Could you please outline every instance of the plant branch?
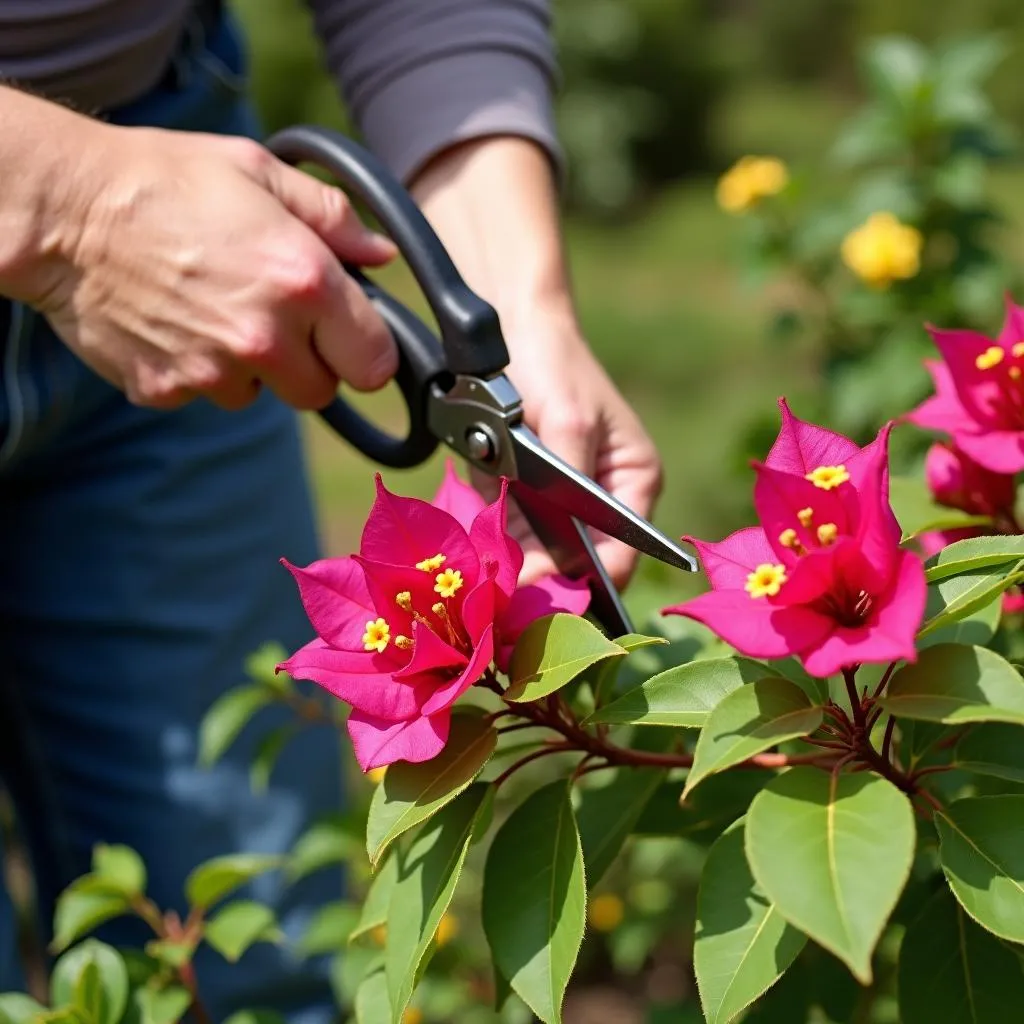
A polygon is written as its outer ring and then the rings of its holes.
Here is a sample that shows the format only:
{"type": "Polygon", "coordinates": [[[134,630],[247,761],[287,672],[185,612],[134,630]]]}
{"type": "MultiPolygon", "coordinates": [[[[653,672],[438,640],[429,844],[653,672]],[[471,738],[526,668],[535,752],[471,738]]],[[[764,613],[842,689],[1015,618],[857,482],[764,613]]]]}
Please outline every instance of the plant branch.
{"type": "Polygon", "coordinates": [[[854,718],[854,723],[862,729],[865,729],[867,724],[866,717],[861,696],[858,694],[856,682],[856,669],[850,668],[843,668],[843,675],[849,697],[854,718]]]}
{"type": "Polygon", "coordinates": [[[891,749],[896,720],[891,714],[886,724],[881,750],[881,756],[887,763],[891,763],[891,749]]]}

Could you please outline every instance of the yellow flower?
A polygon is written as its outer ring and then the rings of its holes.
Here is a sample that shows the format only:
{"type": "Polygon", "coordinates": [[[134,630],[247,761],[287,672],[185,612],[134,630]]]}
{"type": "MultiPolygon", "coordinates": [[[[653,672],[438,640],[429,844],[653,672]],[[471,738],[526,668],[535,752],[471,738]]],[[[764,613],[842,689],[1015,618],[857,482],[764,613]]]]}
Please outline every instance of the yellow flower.
{"type": "Polygon", "coordinates": [[[459,931],[459,924],[457,919],[451,913],[445,913],[439,922],[436,934],[436,942],[439,948],[446,945],[456,937],[459,931]]]}
{"type": "Polygon", "coordinates": [[[624,914],[624,904],[619,896],[612,894],[604,894],[594,897],[589,903],[587,916],[590,926],[597,931],[607,933],[615,930],[623,920],[624,914]]]}
{"type": "Polygon", "coordinates": [[[781,192],[789,182],[788,170],[783,162],[775,158],[751,156],[744,156],[726,172],[722,175],[717,184],[716,195],[719,206],[728,213],[740,214],[752,209],[763,199],[781,192]]]}
{"type": "Polygon", "coordinates": [[[902,223],[892,213],[880,212],[871,215],[866,222],[846,236],[841,247],[842,260],[857,276],[874,287],[885,288],[896,280],[913,278],[919,272],[923,238],[918,229],[902,223]]]}
{"type": "Polygon", "coordinates": [[[748,574],[745,589],[751,597],[756,599],[768,596],[776,596],[787,579],[787,575],[784,566],[765,563],[757,566],[754,571],[748,574]]]}
{"type": "Polygon", "coordinates": [[[422,1011],[414,1007],[408,1007],[403,1013],[401,1020],[401,1024],[422,1024],[424,1017],[422,1011]]]}

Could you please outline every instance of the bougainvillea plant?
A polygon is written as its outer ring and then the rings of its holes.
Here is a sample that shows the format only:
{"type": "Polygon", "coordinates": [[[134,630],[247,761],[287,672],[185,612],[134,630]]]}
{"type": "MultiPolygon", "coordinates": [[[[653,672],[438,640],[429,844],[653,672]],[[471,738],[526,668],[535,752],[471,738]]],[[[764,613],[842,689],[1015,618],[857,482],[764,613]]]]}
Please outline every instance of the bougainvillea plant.
{"type": "MultiPolygon", "coordinates": [[[[276,700],[291,704],[303,719],[344,724],[362,771],[383,773],[358,828],[372,877],[362,906],[331,905],[311,923],[305,952],[337,950],[339,1000],[360,1024],[456,1019],[558,1022],[587,929],[615,931],[624,905],[601,886],[631,837],[687,835],[704,844],[691,950],[704,1020],[717,1024],[775,1009],[775,1019],[998,1023],[1018,1019],[1024,995],[1024,677],[1007,657],[1005,594],[1024,580],[1024,546],[1010,502],[1015,481],[964,452],[954,427],[928,459],[931,519],[911,526],[893,512],[888,456],[891,423],[867,446],[797,418],[782,401],[780,433],[764,461],[753,464],[756,524],[718,541],[693,540],[710,583],[708,592],[664,609],[671,620],[701,623],[703,642],[679,647],[653,635],[606,636],[587,619],[583,586],[555,577],[521,587],[522,551],[506,529],[506,491],[488,506],[449,469],[434,502],[395,496],[380,481],[357,555],[288,568],[317,636],[310,644],[261,666],[261,680],[221,699],[206,721],[202,756],[215,760],[256,708],[276,700]],[[475,955],[487,955],[492,982],[474,988],[455,1016],[423,1001],[422,989],[456,929],[449,909],[472,864],[481,864],[479,906],[475,955]],[[814,975],[826,954],[846,969],[849,986],[787,988],[780,978],[814,975]],[[971,530],[963,539],[927,537],[949,529],[971,530]],[[654,654],[657,671],[636,669],[654,654]]],[[[166,1021],[206,1016],[190,960],[201,942],[236,960],[253,942],[281,940],[270,909],[231,892],[279,860],[243,854],[200,865],[187,883],[188,917],[162,911],[145,896],[145,869],[129,849],[101,847],[94,872],[72,885],[58,905],[55,945],[62,949],[111,916],[134,912],[156,933],[129,980],[122,954],[94,940],[74,945],[57,963],[52,1012],[22,996],[0,996],[6,1020],[166,1021]]],[[[969,403],[1014,393],[1012,369],[1013,336],[995,342],[964,335],[943,349],[948,370],[939,387],[960,396],[956,425],[969,403]]],[[[355,842],[350,822],[314,826],[286,864],[294,879],[347,858],[355,842]]],[[[287,735],[278,732],[263,743],[253,777],[264,780],[287,735]]]]}

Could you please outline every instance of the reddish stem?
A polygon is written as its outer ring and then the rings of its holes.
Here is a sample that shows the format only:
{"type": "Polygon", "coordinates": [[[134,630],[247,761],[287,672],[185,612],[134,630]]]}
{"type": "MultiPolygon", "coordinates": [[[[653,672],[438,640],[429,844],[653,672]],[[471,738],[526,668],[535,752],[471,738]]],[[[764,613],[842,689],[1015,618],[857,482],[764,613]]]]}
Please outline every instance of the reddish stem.
{"type": "Polygon", "coordinates": [[[843,668],[843,675],[851,705],[855,724],[864,730],[867,726],[866,717],[861,698],[857,691],[856,678],[856,670],[851,668],[843,668]]]}

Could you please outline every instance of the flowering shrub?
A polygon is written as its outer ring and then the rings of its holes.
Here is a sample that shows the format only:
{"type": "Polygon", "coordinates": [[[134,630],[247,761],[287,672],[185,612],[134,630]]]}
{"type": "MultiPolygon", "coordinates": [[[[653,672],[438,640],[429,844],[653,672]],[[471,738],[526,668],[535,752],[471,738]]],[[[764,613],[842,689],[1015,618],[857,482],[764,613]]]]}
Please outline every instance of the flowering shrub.
{"type": "MultiPolygon", "coordinates": [[[[302,721],[346,722],[357,762],[379,779],[368,806],[343,822],[318,824],[297,846],[287,867],[295,879],[343,859],[370,875],[365,902],[330,905],[310,926],[305,952],[338,951],[338,997],[359,1021],[523,1020],[524,1006],[543,1022],[558,1022],[587,929],[610,937],[627,926],[625,903],[601,885],[631,838],[690,834],[703,848],[692,963],[705,1021],[730,1022],[752,1005],[797,1024],[814,1011],[778,979],[817,967],[822,949],[846,966],[859,1019],[884,1021],[894,998],[905,1024],[948,1019],[1003,1023],[1024,998],[1023,792],[1024,678],[993,648],[1004,592],[1024,578],[1024,540],[1016,531],[954,541],[924,561],[889,503],[888,424],[867,447],[796,417],[782,401],[782,427],[766,459],[753,465],[758,525],[716,542],[694,540],[712,589],[666,611],[710,626],[719,639],[682,649],[657,636],[606,637],[584,617],[585,593],[565,580],[519,588],[522,553],[505,529],[505,490],[488,506],[448,470],[434,503],[395,496],[380,482],[357,555],[290,569],[318,638],[290,656],[267,650],[254,664],[255,682],[223,698],[210,712],[202,756],[215,760],[257,707],[276,700],[293,705],[302,721]],[[492,964],[493,982],[476,972],[454,1004],[436,1001],[439,970],[460,973],[445,951],[468,931],[492,964]],[[451,911],[461,876],[476,871],[480,914],[451,911]],[[660,672],[629,671],[661,647],[660,672]],[[297,676],[318,683],[320,697],[299,690],[297,676]]],[[[248,855],[228,856],[198,867],[187,885],[192,912],[184,924],[145,898],[145,869],[129,849],[100,847],[93,874],[74,883],[58,905],[56,946],[64,949],[111,915],[136,913],[155,933],[129,983],[122,954],[91,939],[73,946],[56,965],[54,989],[69,1019],[170,1021],[201,1005],[190,958],[201,941],[236,959],[254,942],[280,940],[269,909],[230,893],[279,861],[248,855]]],[[[938,498],[990,517],[1009,515],[1006,481],[945,446],[935,449],[928,474],[938,498]]],[[[45,1018],[27,996],[0,996],[0,1012],[13,1021],[45,1018]]]]}

